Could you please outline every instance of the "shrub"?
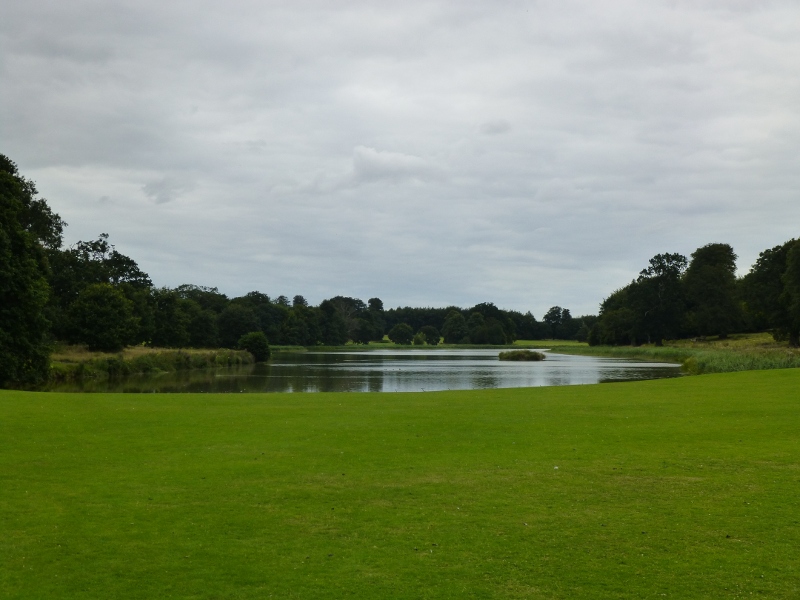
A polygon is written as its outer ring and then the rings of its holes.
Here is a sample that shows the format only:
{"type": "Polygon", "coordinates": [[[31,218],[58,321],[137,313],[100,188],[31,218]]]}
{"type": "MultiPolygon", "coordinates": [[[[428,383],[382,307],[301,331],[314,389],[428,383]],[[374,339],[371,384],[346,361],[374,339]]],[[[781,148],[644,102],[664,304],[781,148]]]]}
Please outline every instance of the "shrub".
{"type": "Polygon", "coordinates": [[[545,355],[539,352],[527,350],[516,350],[512,351],[502,352],[499,355],[499,360],[510,361],[541,361],[545,359],[545,355]]]}
{"type": "Polygon", "coordinates": [[[257,362],[264,362],[270,358],[271,352],[268,341],[264,333],[260,331],[255,331],[243,335],[239,340],[238,347],[251,353],[257,362]]]}

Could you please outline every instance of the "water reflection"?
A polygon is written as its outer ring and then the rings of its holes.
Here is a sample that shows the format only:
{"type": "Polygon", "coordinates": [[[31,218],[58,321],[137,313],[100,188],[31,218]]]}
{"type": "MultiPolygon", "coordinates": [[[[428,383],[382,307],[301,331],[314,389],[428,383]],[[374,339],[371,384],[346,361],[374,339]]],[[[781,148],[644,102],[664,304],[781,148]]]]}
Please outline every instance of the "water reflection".
{"type": "Polygon", "coordinates": [[[223,369],[201,370],[127,377],[123,379],[98,381],[94,380],[57,385],[48,389],[55,391],[113,392],[196,392],[231,393],[254,392],[396,392],[571,385],[680,376],[680,371],[675,364],[635,362],[630,360],[547,353],[547,360],[540,362],[502,362],[498,360],[499,350],[388,350],[341,352],[276,353],[270,363],[223,369]]]}

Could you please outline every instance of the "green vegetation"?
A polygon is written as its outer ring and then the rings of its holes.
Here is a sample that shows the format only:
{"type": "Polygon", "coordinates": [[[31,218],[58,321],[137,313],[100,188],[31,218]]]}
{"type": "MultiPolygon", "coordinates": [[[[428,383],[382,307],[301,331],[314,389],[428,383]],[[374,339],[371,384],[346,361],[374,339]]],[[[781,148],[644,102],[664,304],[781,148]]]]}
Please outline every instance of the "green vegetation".
{"type": "Polygon", "coordinates": [[[244,334],[239,340],[238,347],[252,354],[257,363],[266,361],[270,358],[271,352],[267,339],[263,332],[259,331],[244,334]]]}
{"type": "Polygon", "coordinates": [[[401,345],[410,345],[414,336],[413,330],[407,323],[401,323],[394,326],[388,333],[388,337],[394,344],[401,345]]]}
{"type": "Polygon", "coordinates": [[[541,361],[546,359],[545,355],[539,352],[528,350],[513,350],[511,351],[500,352],[498,359],[502,361],[541,361]]]}
{"type": "Polygon", "coordinates": [[[0,154],[0,388],[12,383],[25,384],[35,383],[45,378],[48,371],[49,351],[47,336],[49,324],[43,312],[49,296],[49,289],[46,277],[48,272],[45,248],[58,248],[61,244],[61,235],[64,224],[58,216],[51,212],[45,201],[36,198],[37,192],[34,183],[20,176],[16,164],[0,154]]]}
{"type": "Polygon", "coordinates": [[[175,350],[141,347],[130,347],[118,353],[112,353],[91,351],[84,346],[58,347],[53,355],[48,378],[52,382],[76,380],[84,378],[96,378],[117,377],[134,374],[223,367],[251,364],[255,357],[247,350],[201,350],[195,349],[175,350]]]}
{"type": "Polygon", "coordinates": [[[415,598],[706,598],[745,597],[796,598],[800,593],[798,448],[800,444],[799,369],[706,376],[626,384],[415,394],[133,395],[0,392],[0,594],[5,598],[415,598]]]}
{"type": "Polygon", "coordinates": [[[555,344],[542,346],[559,353],[617,357],[662,362],[672,362],[681,363],[685,371],[692,374],[720,373],[751,370],[794,368],[800,367],[800,350],[789,346],[786,342],[777,342],[768,334],[737,334],[721,339],[717,338],[698,340],[682,340],[665,343],[661,347],[652,344],[637,346],[591,346],[575,343],[564,344],[560,341],[555,344]]]}
{"type": "Polygon", "coordinates": [[[599,317],[589,330],[587,341],[593,345],[639,345],[647,342],[660,346],[665,339],[679,339],[713,335],[725,339],[732,330],[749,333],[770,330],[775,340],[787,340],[792,347],[800,347],[800,241],[792,239],[782,245],[762,252],[746,277],[736,280],[736,255],[731,246],[724,244],[709,244],[695,250],[690,263],[681,254],[659,254],[652,258],[636,280],[614,292],[601,303],[599,317]]]}

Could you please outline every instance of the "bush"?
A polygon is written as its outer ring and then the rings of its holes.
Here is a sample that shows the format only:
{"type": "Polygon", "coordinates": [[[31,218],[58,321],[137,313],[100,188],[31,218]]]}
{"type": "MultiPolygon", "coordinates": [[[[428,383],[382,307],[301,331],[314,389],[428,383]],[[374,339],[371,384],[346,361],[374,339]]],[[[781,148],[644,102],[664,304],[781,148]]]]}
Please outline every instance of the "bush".
{"type": "Polygon", "coordinates": [[[271,352],[268,341],[264,333],[260,331],[254,331],[241,336],[238,342],[238,347],[251,353],[257,362],[264,362],[270,358],[271,352]]]}
{"type": "Polygon", "coordinates": [[[418,335],[420,334],[424,337],[425,341],[428,345],[438,345],[440,340],[440,333],[434,326],[430,325],[426,325],[419,330],[418,335]]]}
{"type": "Polygon", "coordinates": [[[541,361],[545,359],[545,355],[539,352],[527,350],[516,350],[512,351],[502,352],[499,355],[499,360],[508,361],[541,361]]]}

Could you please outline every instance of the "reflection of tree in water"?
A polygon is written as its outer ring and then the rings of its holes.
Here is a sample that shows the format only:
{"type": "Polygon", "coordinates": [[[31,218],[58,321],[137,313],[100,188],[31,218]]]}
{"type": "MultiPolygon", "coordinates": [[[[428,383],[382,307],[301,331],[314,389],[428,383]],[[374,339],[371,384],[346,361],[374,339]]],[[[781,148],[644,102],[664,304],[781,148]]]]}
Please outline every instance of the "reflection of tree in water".
{"type": "Polygon", "coordinates": [[[94,379],[49,386],[50,391],[94,392],[161,393],[191,392],[198,393],[283,392],[341,392],[346,391],[395,392],[522,387],[566,385],[681,376],[678,368],[659,368],[643,363],[639,366],[605,359],[551,355],[550,360],[539,363],[500,363],[495,356],[460,354],[444,351],[428,358],[423,354],[361,353],[357,355],[337,353],[302,353],[283,355],[269,363],[236,367],[131,376],[120,379],[94,379]]]}

